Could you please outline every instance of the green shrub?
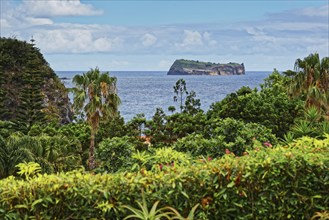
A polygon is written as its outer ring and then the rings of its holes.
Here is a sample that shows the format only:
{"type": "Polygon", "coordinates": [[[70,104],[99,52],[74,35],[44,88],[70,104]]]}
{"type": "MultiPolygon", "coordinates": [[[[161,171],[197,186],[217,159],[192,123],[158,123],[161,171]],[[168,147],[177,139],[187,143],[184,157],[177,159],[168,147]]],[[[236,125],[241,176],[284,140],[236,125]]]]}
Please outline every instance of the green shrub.
{"type": "Polygon", "coordinates": [[[138,151],[133,154],[132,157],[133,158],[135,163],[131,170],[135,171],[136,169],[151,170],[166,170],[169,168],[185,166],[190,165],[191,160],[191,156],[188,154],[183,152],[179,152],[169,147],[167,148],[154,148],[149,150],[151,151],[141,151],[143,152],[138,151]]]}
{"type": "Polygon", "coordinates": [[[97,159],[100,163],[100,169],[103,170],[111,172],[115,172],[119,170],[119,169],[126,168],[130,166],[131,166],[131,160],[129,160],[131,157],[132,153],[134,150],[134,145],[131,138],[126,136],[122,137],[119,137],[109,138],[102,141],[99,145],[96,150],[96,157],[97,159]]]}
{"type": "Polygon", "coordinates": [[[294,122],[300,115],[302,110],[303,102],[297,99],[290,99],[287,93],[287,86],[286,84],[289,78],[282,75],[278,71],[274,70],[272,74],[270,74],[268,78],[265,79],[260,91],[256,89],[252,90],[248,87],[242,87],[237,91],[228,95],[222,100],[211,105],[210,109],[207,113],[208,117],[215,118],[231,118],[243,120],[243,121],[257,123],[263,125],[272,130],[272,131],[277,137],[282,138],[290,129],[294,122]]]}
{"type": "Polygon", "coordinates": [[[82,165],[80,153],[81,153],[81,147],[80,142],[73,138],[69,139],[64,136],[59,135],[49,136],[44,134],[37,136],[29,136],[18,132],[19,133],[12,133],[6,140],[0,136],[0,178],[8,177],[10,175],[15,175],[15,171],[17,170],[16,165],[23,162],[36,162],[42,166],[42,172],[52,173],[57,172],[74,170],[82,165]]]}
{"type": "Polygon", "coordinates": [[[226,148],[237,155],[242,155],[247,149],[251,149],[255,141],[256,140],[262,143],[269,143],[273,145],[277,143],[277,138],[272,134],[271,130],[262,125],[255,123],[248,123],[238,120],[231,118],[227,118],[223,119],[213,119],[208,121],[204,134],[205,137],[211,139],[218,139],[218,141],[222,143],[220,149],[223,153],[226,148]]]}
{"type": "Polygon", "coordinates": [[[289,146],[278,146],[274,148],[262,148],[250,150],[246,156],[238,157],[230,154],[214,160],[205,162],[196,162],[191,165],[172,167],[163,171],[156,169],[152,171],[141,170],[137,172],[126,172],[111,174],[96,174],[78,171],[48,175],[43,175],[24,181],[10,177],[0,181],[0,219],[82,219],[122,219],[130,214],[124,207],[124,205],[138,208],[135,201],[142,201],[141,192],[144,192],[146,204],[153,204],[159,200],[159,209],[168,206],[175,208],[182,216],[187,216],[189,212],[196,204],[200,204],[195,213],[195,219],[309,219],[314,216],[329,210],[329,134],[323,141],[312,138],[301,138],[289,146]]]}
{"type": "Polygon", "coordinates": [[[187,136],[178,140],[173,146],[174,149],[181,152],[185,152],[189,153],[193,156],[195,157],[199,157],[201,156],[214,158],[222,156],[225,153],[224,136],[217,136],[216,138],[208,139],[204,138],[202,135],[198,134],[191,134],[187,136]]]}
{"type": "Polygon", "coordinates": [[[152,151],[149,160],[148,159],[148,164],[152,166],[160,164],[165,165],[169,165],[173,167],[181,166],[185,166],[190,164],[191,157],[187,154],[182,152],[175,151],[174,149],[170,148],[160,148],[152,151]]]}

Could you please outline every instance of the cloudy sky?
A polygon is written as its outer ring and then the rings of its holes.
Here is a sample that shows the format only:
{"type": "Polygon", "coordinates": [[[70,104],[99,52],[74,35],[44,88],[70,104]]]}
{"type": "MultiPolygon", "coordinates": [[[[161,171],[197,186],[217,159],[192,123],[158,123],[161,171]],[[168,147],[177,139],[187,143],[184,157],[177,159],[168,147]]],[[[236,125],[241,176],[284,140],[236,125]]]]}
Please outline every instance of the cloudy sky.
{"type": "Polygon", "coordinates": [[[263,0],[239,0],[214,0],[210,1],[200,0],[189,1],[185,0],[152,1],[102,0],[87,1],[81,0],[1,0],[1,37],[13,37],[28,41],[33,37],[37,46],[41,51],[54,70],[87,70],[97,66],[102,70],[168,70],[175,59],[181,58],[224,63],[229,62],[245,63],[247,71],[276,69],[283,70],[292,69],[296,58],[302,58],[314,52],[318,52],[321,57],[329,56],[329,7],[328,0],[263,0]]]}

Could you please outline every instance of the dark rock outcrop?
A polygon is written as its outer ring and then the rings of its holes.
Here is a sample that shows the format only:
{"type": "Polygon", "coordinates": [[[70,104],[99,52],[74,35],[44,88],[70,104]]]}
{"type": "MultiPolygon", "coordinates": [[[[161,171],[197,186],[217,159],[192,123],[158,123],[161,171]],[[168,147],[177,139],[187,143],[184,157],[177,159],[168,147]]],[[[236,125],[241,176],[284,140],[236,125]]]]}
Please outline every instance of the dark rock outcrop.
{"type": "Polygon", "coordinates": [[[221,64],[217,63],[205,62],[189,60],[179,59],[174,62],[167,74],[168,75],[241,75],[245,74],[245,68],[243,63],[241,64],[235,63],[221,64]]]}

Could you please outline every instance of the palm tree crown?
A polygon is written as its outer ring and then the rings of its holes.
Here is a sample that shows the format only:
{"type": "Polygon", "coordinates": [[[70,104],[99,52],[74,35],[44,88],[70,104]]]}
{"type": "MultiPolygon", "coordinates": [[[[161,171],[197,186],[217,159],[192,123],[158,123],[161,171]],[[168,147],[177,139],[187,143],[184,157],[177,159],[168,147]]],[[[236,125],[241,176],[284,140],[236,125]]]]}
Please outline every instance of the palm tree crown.
{"type": "Polygon", "coordinates": [[[295,63],[295,71],[287,71],[286,74],[291,77],[290,91],[291,95],[296,96],[300,96],[304,98],[306,102],[306,107],[314,106],[320,109],[328,110],[329,96],[329,57],[324,57],[321,61],[318,53],[314,53],[303,59],[297,59],[295,63]]]}

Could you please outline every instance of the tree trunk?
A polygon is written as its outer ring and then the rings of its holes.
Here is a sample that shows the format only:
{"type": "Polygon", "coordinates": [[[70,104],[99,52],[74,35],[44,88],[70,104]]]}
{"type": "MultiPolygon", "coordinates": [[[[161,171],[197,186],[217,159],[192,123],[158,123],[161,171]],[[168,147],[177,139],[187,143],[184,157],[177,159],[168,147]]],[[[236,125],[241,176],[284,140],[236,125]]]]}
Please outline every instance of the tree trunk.
{"type": "Polygon", "coordinates": [[[180,97],[181,95],[181,99],[180,102],[181,100],[180,107],[181,112],[182,114],[183,106],[183,92],[181,92],[180,97]]]}
{"type": "Polygon", "coordinates": [[[88,164],[89,170],[93,170],[95,167],[95,156],[94,158],[95,150],[95,129],[93,128],[91,128],[91,137],[90,142],[89,155],[88,164]]]}

